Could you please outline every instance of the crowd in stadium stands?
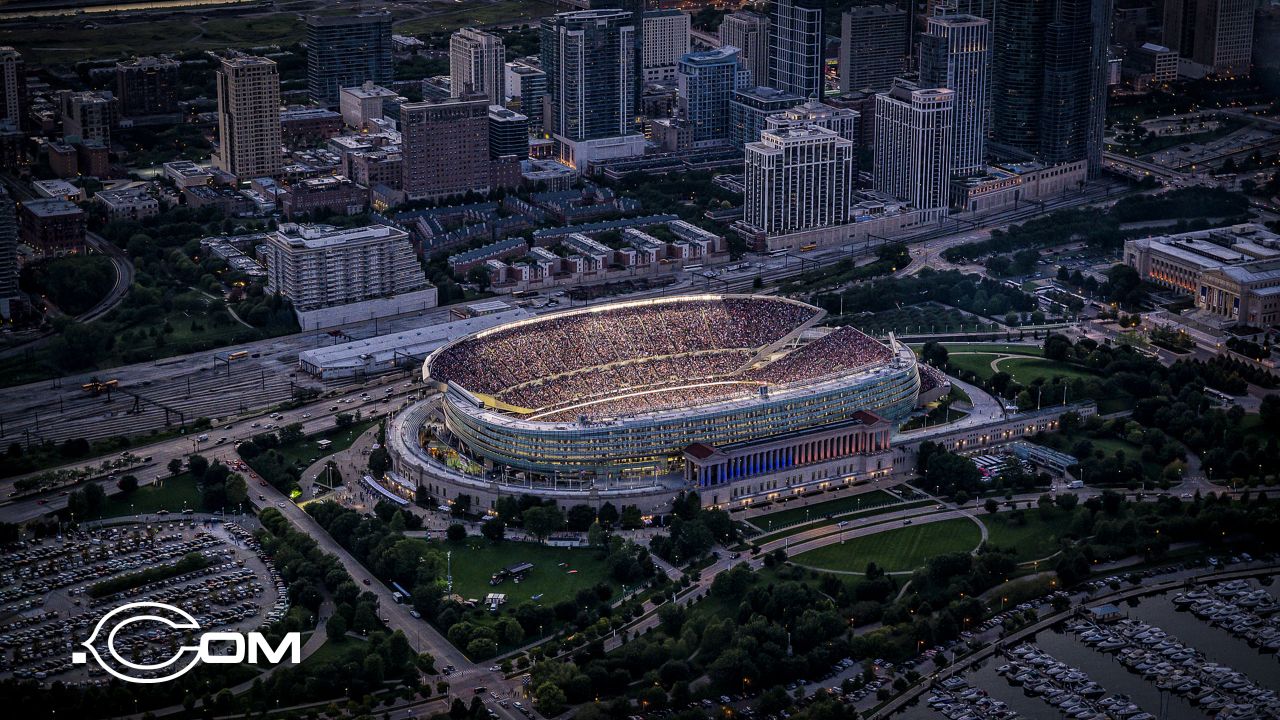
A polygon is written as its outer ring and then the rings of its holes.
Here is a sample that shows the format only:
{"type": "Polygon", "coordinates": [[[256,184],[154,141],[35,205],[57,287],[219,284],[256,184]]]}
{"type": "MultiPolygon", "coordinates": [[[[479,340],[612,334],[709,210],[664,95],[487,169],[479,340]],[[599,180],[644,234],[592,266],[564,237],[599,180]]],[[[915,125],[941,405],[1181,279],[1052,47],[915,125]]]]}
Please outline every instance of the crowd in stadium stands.
{"type": "Polygon", "coordinates": [[[848,373],[870,365],[889,361],[893,357],[889,348],[852,327],[843,327],[801,347],[776,361],[747,373],[748,378],[779,385],[841,373],[848,373]]]}
{"type": "Polygon", "coordinates": [[[642,395],[634,395],[610,399],[582,408],[566,409],[535,416],[539,421],[575,421],[584,416],[589,420],[599,421],[610,418],[632,416],[643,413],[670,410],[716,401],[750,397],[759,393],[759,382],[733,382],[713,385],[706,385],[669,391],[660,391],[642,395]]]}
{"type": "Polygon", "coordinates": [[[469,391],[496,395],[507,388],[570,371],[648,357],[679,354],[698,350],[755,349],[775,342],[814,317],[817,311],[809,306],[773,298],[724,298],[634,305],[555,317],[532,324],[507,328],[449,346],[432,361],[431,376],[445,382],[456,382],[469,391]]]}
{"type": "Polygon", "coordinates": [[[920,387],[919,392],[922,394],[930,391],[942,384],[946,381],[942,373],[931,366],[920,362],[918,365],[920,380],[920,387]]]}
{"type": "Polygon", "coordinates": [[[643,388],[650,388],[713,379],[728,375],[745,363],[752,354],[752,350],[724,350],[673,356],[645,358],[605,367],[589,368],[539,381],[530,382],[498,393],[499,399],[512,405],[533,409],[549,408],[571,403],[587,402],[595,398],[621,394],[643,388]]]}

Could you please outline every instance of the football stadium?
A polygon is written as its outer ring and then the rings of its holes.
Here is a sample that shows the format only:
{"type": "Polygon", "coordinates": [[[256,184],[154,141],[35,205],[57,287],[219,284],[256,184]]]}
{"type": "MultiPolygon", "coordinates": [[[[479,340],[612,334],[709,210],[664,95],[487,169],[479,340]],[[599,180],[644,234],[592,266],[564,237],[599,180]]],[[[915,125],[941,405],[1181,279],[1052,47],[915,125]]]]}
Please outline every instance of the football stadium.
{"type": "MultiPolygon", "coordinates": [[[[709,505],[745,504],[775,495],[884,476],[891,470],[890,442],[893,429],[917,404],[923,379],[912,351],[892,338],[885,344],[850,327],[823,327],[824,310],[786,298],[745,295],[687,295],[589,306],[517,321],[460,338],[436,350],[424,362],[423,379],[440,393],[397,415],[388,438],[397,471],[441,498],[465,493],[487,505],[503,494],[528,493],[573,502],[614,500],[657,511],[681,488],[697,488],[709,505]]],[[[925,374],[926,389],[937,381],[925,374]]]]}

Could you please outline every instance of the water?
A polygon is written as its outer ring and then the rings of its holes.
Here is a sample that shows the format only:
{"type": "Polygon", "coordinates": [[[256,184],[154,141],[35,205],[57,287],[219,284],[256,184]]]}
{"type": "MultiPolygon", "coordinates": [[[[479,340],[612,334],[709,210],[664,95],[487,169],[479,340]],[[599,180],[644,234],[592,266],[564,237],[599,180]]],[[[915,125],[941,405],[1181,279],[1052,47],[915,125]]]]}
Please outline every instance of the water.
{"type": "Polygon", "coordinates": [[[237,4],[252,0],[141,0],[134,2],[124,2],[96,5],[73,5],[44,9],[29,9],[0,13],[0,19],[9,19],[33,17],[50,17],[80,14],[93,14],[148,10],[185,8],[189,7],[237,4]]]}
{"type": "MultiPolygon", "coordinates": [[[[1242,672],[1262,687],[1280,690],[1280,673],[1275,656],[1261,653],[1225,630],[1210,626],[1189,613],[1177,611],[1170,601],[1173,593],[1147,597],[1135,606],[1124,605],[1123,609],[1129,617],[1155,625],[1174,635],[1185,644],[1203,652],[1210,661],[1222,663],[1242,672]]],[[[1124,693],[1143,710],[1168,720],[1203,720],[1212,716],[1175,693],[1163,691],[1117,662],[1114,655],[1092,649],[1062,630],[1049,630],[1041,633],[1033,640],[1043,651],[1084,672],[1107,690],[1107,694],[1124,693]]],[[[991,697],[1006,703],[1024,719],[1062,718],[1058,711],[1039,698],[1025,696],[1020,687],[1011,685],[994,670],[1009,660],[997,654],[986,661],[976,670],[968,670],[961,676],[972,685],[986,690],[991,697]]],[[[895,716],[904,720],[939,720],[944,717],[923,703],[930,693],[920,695],[920,703],[895,716]]],[[[1280,591],[1280,583],[1267,588],[1273,593],[1280,591]]]]}

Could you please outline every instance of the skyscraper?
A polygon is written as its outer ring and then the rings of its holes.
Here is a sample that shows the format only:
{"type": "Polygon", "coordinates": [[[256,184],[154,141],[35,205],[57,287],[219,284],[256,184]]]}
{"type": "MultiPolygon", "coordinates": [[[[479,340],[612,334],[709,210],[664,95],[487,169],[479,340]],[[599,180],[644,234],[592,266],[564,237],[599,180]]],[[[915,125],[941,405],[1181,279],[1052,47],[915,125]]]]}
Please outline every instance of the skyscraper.
{"type": "Polygon", "coordinates": [[[281,168],[280,84],[276,62],[264,57],[239,56],[223,58],[217,75],[219,147],[213,158],[215,166],[241,179],[278,176],[281,168]]]}
{"type": "Polygon", "coordinates": [[[478,95],[454,97],[444,101],[407,103],[400,107],[400,126],[402,135],[403,179],[402,189],[410,200],[437,199],[465,194],[469,191],[486,192],[492,185],[489,148],[489,102],[486,96],[478,95]]]}
{"type": "Polygon", "coordinates": [[[638,69],[635,65],[632,38],[634,22],[631,12],[615,9],[598,9],[561,13],[541,20],[541,47],[542,67],[547,77],[548,112],[546,129],[556,141],[559,158],[574,167],[582,167],[600,159],[643,154],[644,138],[635,131],[634,78],[638,69]]]}
{"type": "Polygon", "coordinates": [[[990,68],[990,24],[986,19],[967,15],[929,16],[927,33],[920,39],[919,86],[927,88],[946,88],[955,92],[952,130],[952,173],[969,174],[984,168],[985,140],[987,128],[987,103],[990,68]]]}
{"type": "Polygon", "coordinates": [[[739,48],[739,61],[750,73],[750,85],[755,86],[767,85],[769,77],[770,22],[768,16],[748,11],[742,11],[725,15],[718,31],[721,44],[739,48]]]}
{"type": "Polygon", "coordinates": [[[177,91],[179,62],[170,58],[141,57],[116,63],[116,84],[120,115],[131,118],[174,114],[179,111],[177,91]]]}
{"type": "Polygon", "coordinates": [[[996,0],[930,0],[930,15],[970,15],[986,19],[991,22],[994,18],[996,0]]]}
{"type": "Polygon", "coordinates": [[[741,88],[733,94],[729,107],[730,121],[730,141],[734,147],[743,148],[745,144],[759,140],[761,131],[766,127],[766,119],[771,115],[804,104],[804,99],[799,96],[767,87],[741,88]]]}
{"type": "Polygon", "coordinates": [[[892,85],[893,79],[904,71],[909,39],[910,15],[894,4],[853,7],[842,15],[840,55],[840,83],[842,94],[858,91],[871,92],[884,92],[892,85]]]}
{"type": "Polygon", "coordinates": [[[22,55],[12,47],[4,46],[0,48],[0,123],[10,122],[19,129],[23,124],[23,113],[25,109],[25,80],[23,76],[24,64],[22,55]]]}
{"type": "Polygon", "coordinates": [[[1106,93],[1107,48],[1111,0],[1002,0],[993,28],[991,142],[1002,150],[1054,163],[1090,160],[1090,174],[1100,172],[1106,93]]]}
{"type": "Polygon", "coordinates": [[[1256,3],[1246,0],[1166,0],[1164,12],[1164,44],[1172,49],[1177,50],[1182,58],[1191,61],[1187,74],[1200,75],[1212,73],[1237,74],[1246,72],[1251,64],[1254,20],[1256,3]]]}
{"type": "Polygon", "coordinates": [[[874,189],[909,203],[919,210],[944,211],[949,204],[951,169],[951,142],[955,92],[945,88],[920,88],[906,80],[898,80],[888,92],[876,95],[876,129],[874,149],[874,189]]]}
{"type": "Polygon", "coordinates": [[[776,0],[770,31],[770,61],[769,86],[808,99],[822,99],[824,92],[824,38],[822,0],[776,0]]]}
{"type": "Polygon", "coordinates": [[[853,143],[825,128],[806,126],[761,132],[759,141],[747,143],[745,150],[744,175],[744,222],[749,226],[768,235],[777,235],[840,224],[847,222],[849,201],[853,180],[853,143]]]}
{"type": "Polygon", "coordinates": [[[387,85],[394,80],[392,60],[392,17],[388,12],[326,16],[308,16],[306,24],[308,94],[313,102],[331,105],[338,104],[340,87],[360,86],[367,80],[379,85],[387,85]]]}
{"type": "Polygon", "coordinates": [[[747,85],[750,73],[738,64],[738,48],[731,46],[723,46],[716,49],[685,54],[679,61],[677,74],[678,88],[679,120],[689,129],[692,144],[696,147],[728,142],[730,133],[729,104],[735,90],[747,85]]]}
{"type": "Polygon", "coordinates": [[[507,156],[521,160],[529,158],[529,119],[524,115],[499,105],[491,105],[488,110],[488,137],[490,159],[496,159],[507,156]]]}
{"type": "Polygon", "coordinates": [[[677,9],[643,12],[643,38],[642,57],[643,81],[652,82],[674,79],[677,63],[682,56],[690,51],[690,37],[691,27],[689,15],[677,9]]]}
{"type": "Polygon", "coordinates": [[[85,141],[97,141],[109,147],[111,142],[111,133],[118,120],[118,105],[116,99],[108,92],[83,91],[79,92],[64,91],[59,96],[64,138],[73,143],[85,141]]]}
{"type": "Polygon", "coordinates": [[[479,93],[485,95],[492,104],[502,104],[505,100],[505,48],[501,38],[493,34],[472,28],[462,28],[450,37],[450,61],[451,95],[458,96],[479,93]]]}
{"type": "Polygon", "coordinates": [[[19,295],[17,259],[17,246],[18,228],[15,211],[15,206],[4,187],[0,186],[0,318],[7,319],[11,318],[13,309],[12,304],[19,295]]]}
{"type": "Polygon", "coordinates": [[[545,72],[534,64],[537,59],[517,60],[505,64],[505,77],[506,91],[509,97],[518,100],[518,108],[521,113],[527,116],[532,129],[541,130],[543,125],[544,100],[547,88],[547,77],[545,72]]]}

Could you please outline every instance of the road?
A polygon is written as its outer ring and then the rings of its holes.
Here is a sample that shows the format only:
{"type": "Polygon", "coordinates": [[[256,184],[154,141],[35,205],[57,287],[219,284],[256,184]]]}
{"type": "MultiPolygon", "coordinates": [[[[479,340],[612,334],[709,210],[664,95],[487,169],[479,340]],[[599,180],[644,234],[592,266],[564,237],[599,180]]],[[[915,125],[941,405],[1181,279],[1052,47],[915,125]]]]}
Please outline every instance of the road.
{"type": "Polygon", "coordinates": [[[80,322],[85,323],[92,322],[104,316],[118,305],[134,282],[135,270],[132,263],[121,249],[95,233],[86,232],[86,241],[94,248],[111,260],[117,278],[110,291],[92,308],[75,319],[80,322]]]}

